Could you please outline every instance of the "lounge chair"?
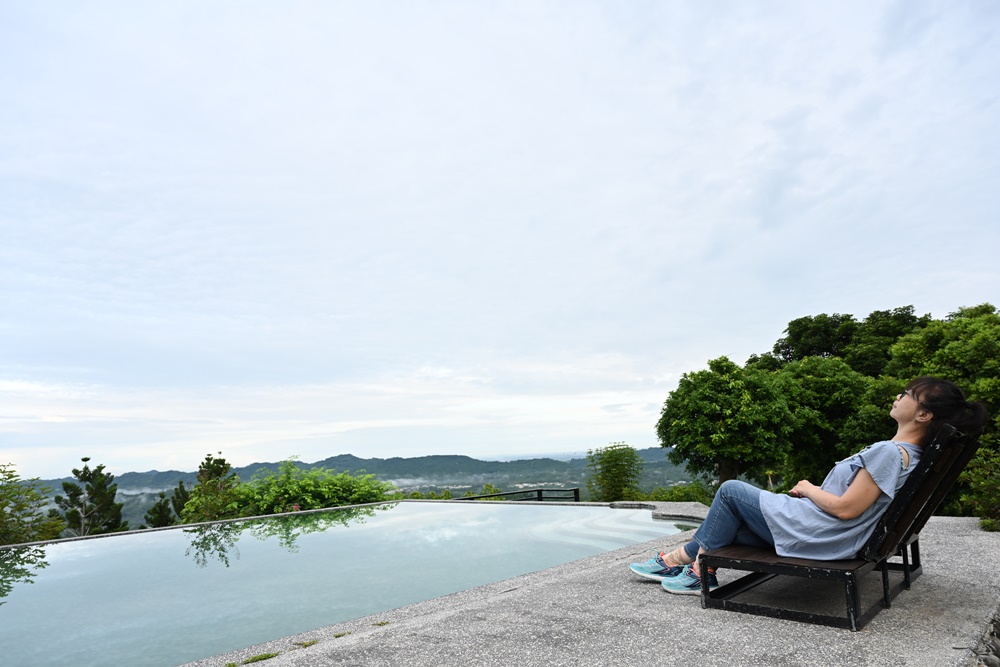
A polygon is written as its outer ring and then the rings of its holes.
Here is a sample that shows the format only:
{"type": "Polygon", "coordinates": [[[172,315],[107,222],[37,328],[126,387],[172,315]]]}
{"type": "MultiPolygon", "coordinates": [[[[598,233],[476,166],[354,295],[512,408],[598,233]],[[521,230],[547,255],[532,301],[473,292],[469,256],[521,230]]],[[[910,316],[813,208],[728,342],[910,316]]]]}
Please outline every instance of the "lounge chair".
{"type": "Polygon", "coordinates": [[[708,577],[702,577],[702,606],[858,630],[868,623],[882,608],[889,608],[893,599],[922,573],[918,539],[919,533],[979,447],[978,441],[962,437],[951,425],[945,425],[931,444],[925,447],[919,462],[886,510],[869,540],[864,544],[856,559],[828,561],[780,557],[771,549],[735,545],[709,551],[699,556],[699,568],[727,568],[752,572],[713,590],[708,590],[708,577]],[[842,582],[846,603],[846,616],[839,616],[802,611],[734,599],[768,580],[782,576],[842,582]],[[863,610],[860,580],[876,569],[881,570],[882,598],[863,610]],[[902,581],[890,586],[889,571],[902,572],[902,581]],[[889,562],[898,556],[903,562],[889,562]]]}

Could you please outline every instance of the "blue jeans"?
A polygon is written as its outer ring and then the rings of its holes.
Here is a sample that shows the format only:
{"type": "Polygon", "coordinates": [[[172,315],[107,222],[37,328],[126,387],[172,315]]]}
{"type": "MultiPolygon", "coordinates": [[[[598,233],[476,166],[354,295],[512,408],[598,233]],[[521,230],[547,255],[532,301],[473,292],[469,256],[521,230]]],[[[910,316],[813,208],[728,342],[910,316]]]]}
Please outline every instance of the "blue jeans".
{"type": "Polygon", "coordinates": [[[763,547],[774,546],[774,540],[761,512],[759,501],[761,490],[742,481],[728,480],[722,484],[718,490],[706,517],[695,533],[693,540],[683,548],[692,561],[696,558],[699,548],[709,550],[734,544],[763,547]]]}

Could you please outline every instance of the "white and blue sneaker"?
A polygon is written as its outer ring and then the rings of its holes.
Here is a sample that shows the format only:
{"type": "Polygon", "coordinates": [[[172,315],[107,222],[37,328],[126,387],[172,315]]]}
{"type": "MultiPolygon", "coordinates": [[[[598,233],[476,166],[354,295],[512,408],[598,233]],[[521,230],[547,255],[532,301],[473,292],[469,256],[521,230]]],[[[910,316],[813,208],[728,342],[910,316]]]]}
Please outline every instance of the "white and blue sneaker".
{"type": "MultiPolygon", "coordinates": [[[[700,595],[702,591],[701,577],[692,569],[691,565],[686,565],[680,574],[670,578],[666,578],[662,580],[662,586],[667,592],[675,594],[692,595],[700,595]]],[[[708,570],[708,577],[709,590],[713,590],[719,586],[717,578],[713,570],[708,570]]]]}
{"type": "Polygon", "coordinates": [[[638,576],[659,581],[680,575],[685,566],[671,566],[666,564],[662,558],[662,552],[644,563],[633,563],[629,565],[630,570],[638,576]]]}

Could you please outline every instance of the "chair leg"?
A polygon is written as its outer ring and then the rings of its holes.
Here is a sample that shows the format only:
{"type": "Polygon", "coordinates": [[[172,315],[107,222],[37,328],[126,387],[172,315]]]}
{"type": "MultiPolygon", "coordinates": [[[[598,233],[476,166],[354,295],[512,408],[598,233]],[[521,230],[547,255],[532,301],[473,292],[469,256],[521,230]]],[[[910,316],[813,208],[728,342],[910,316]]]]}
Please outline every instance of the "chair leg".
{"type": "Polygon", "coordinates": [[[847,615],[851,631],[857,631],[861,620],[860,597],[860,593],[858,583],[858,579],[856,575],[852,575],[845,583],[845,588],[847,615]]]}
{"type": "Polygon", "coordinates": [[[889,577],[888,559],[884,559],[880,564],[881,575],[883,587],[883,608],[890,608],[891,604],[889,577]]]}
{"type": "Polygon", "coordinates": [[[909,550],[905,544],[901,547],[901,554],[903,562],[902,568],[904,580],[904,588],[909,590],[911,586],[911,580],[910,573],[911,573],[909,557],[909,550]]]}

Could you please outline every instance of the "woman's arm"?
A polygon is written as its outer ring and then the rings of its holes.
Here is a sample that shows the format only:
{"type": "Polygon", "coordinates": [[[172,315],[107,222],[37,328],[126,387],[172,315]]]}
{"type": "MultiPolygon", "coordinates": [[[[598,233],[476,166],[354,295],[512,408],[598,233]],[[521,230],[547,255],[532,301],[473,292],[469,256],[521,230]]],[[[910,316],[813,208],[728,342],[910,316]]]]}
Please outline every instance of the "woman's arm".
{"type": "Polygon", "coordinates": [[[873,505],[882,491],[875,483],[870,473],[864,468],[860,468],[849,486],[841,497],[822,489],[806,480],[799,481],[794,488],[789,491],[790,496],[808,498],[824,511],[840,519],[844,520],[856,518],[873,505]]]}

